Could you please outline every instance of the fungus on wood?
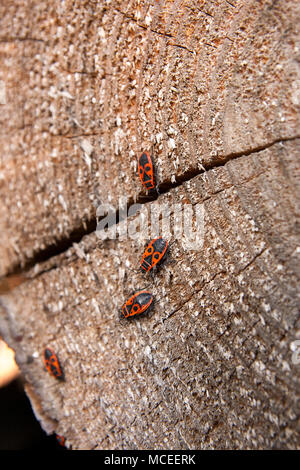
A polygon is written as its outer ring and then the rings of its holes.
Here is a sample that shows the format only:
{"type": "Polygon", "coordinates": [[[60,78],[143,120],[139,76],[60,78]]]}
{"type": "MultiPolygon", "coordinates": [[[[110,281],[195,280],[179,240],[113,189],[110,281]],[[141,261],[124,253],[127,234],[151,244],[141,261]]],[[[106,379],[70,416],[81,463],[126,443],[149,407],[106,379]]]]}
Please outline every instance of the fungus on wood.
{"type": "Polygon", "coordinates": [[[299,444],[299,364],[295,357],[295,345],[299,344],[299,159],[300,142],[299,123],[299,31],[300,7],[298,1],[169,2],[66,0],[24,2],[20,1],[0,6],[1,210],[0,220],[1,334],[15,352],[34,411],[46,432],[65,436],[67,446],[82,449],[178,449],[297,448],[299,444]],[[117,221],[111,229],[121,232],[125,222],[139,225],[140,218],[168,204],[170,228],[166,235],[171,243],[168,257],[155,276],[145,275],[138,268],[150,222],[135,238],[98,233],[96,208],[108,203],[117,221]],[[185,238],[174,235],[179,205],[200,209],[202,228],[197,247],[188,245],[185,238]],[[151,312],[130,321],[119,318],[120,308],[134,291],[150,288],[156,301],[151,312]],[[152,151],[160,194],[148,198],[137,174],[137,156],[144,150],[152,151]],[[60,382],[43,371],[42,352],[47,346],[58,353],[66,381],[60,382]],[[122,221],[118,201],[125,196],[129,207],[138,201],[142,211],[122,221]]]}

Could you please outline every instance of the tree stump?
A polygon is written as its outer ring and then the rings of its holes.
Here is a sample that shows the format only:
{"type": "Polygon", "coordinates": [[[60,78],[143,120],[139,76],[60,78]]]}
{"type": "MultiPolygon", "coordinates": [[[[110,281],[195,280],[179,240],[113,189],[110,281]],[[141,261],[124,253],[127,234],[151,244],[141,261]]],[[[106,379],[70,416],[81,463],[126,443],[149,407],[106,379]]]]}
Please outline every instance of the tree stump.
{"type": "MultiPolygon", "coordinates": [[[[299,449],[299,254],[299,204],[300,6],[298,0],[260,1],[151,1],[49,0],[17,1],[0,5],[0,60],[1,158],[0,331],[4,339],[14,349],[35,414],[47,432],[65,436],[67,448],[80,449],[299,449]],[[125,197],[129,207],[138,201],[144,215],[166,204],[170,208],[169,257],[155,276],[144,275],[137,269],[146,241],[142,230],[136,238],[100,236],[97,228],[97,207],[108,203],[116,217],[115,229],[122,227],[119,198],[125,197]],[[177,205],[188,205],[201,211],[203,227],[200,249],[187,249],[184,237],[173,236],[177,205]],[[129,321],[119,319],[120,308],[133,291],[147,288],[155,295],[153,312],[129,321]],[[137,156],[144,150],[152,151],[160,194],[148,197],[137,176],[137,156]],[[58,353],[66,379],[61,383],[43,370],[42,351],[49,346],[58,353]]],[[[139,213],[125,220],[138,224],[139,213]]]]}

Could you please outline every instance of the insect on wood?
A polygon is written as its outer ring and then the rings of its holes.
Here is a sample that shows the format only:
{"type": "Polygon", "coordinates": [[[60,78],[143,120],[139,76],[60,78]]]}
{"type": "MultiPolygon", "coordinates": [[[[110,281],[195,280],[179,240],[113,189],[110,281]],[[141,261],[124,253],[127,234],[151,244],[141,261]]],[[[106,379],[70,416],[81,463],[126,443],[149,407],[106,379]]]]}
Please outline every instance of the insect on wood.
{"type": "Polygon", "coordinates": [[[153,295],[148,291],[144,290],[136,293],[128,299],[125,303],[122,308],[122,314],[124,318],[128,318],[137,315],[141,314],[149,309],[153,302],[153,295]]]}
{"type": "Polygon", "coordinates": [[[146,152],[141,153],[138,159],[138,173],[141,181],[144,187],[147,191],[154,190],[155,188],[155,184],[154,167],[152,159],[149,153],[150,152],[144,151],[146,152]]]}

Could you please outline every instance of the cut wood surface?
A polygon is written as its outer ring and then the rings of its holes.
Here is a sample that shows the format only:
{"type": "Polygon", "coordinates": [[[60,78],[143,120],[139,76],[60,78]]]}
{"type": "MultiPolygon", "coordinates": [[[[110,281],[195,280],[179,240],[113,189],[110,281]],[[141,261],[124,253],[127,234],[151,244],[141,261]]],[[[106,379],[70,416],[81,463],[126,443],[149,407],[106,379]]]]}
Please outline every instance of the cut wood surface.
{"type": "MultiPolygon", "coordinates": [[[[33,1],[29,3],[20,0],[0,5],[0,77],[6,100],[1,104],[0,249],[1,268],[0,333],[14,350],[35,413],[47,432],[65,436],[67,447],[86,449],[132,449],[299,448],[299,363],[293,359],[299,334],[299,201],[300,7],[298,1],[172,2],[33,1]],[[188,249],[184,238],[174,238],[174,212],[168,238],[171,243],[169,256],[155,277],[143,276],[137,269],[146,239],[144,231],[135,239],[100,239],[96,231],[96,209],[100,203],[110,203],[117,213],[119,197],[126,196],[129,203],[141,202],[144,215],[167,202],[172,210],[179,202],[201,208],[203,219],[201,249],[188,249]],[[137,154],[152,149],[161,194],[148,202],[136,172],[137,154]],[[120,307],[132,292],[147,287],[155,296],[153,312],[132,321],[119,320],[120,307]],[[61,384],[44,371],[40,353],[48,346],[57,351],[67,379],[61,384]]],[[[127,220],[136,223],[138,214],[127,220]]],[[[117,218],[115,228],[123,226],[117,218]]]]}

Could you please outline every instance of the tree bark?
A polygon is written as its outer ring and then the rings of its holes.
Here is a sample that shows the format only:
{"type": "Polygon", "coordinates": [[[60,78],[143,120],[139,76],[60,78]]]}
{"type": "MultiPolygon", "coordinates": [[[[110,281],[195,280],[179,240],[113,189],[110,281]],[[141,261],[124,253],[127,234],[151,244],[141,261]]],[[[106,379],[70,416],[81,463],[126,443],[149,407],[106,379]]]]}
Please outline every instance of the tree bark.
{"type": "MultiPolygon", "coordinates": [[[[0,67],[1,149],[1,272],[0,332],[15,352],[35,414],[47,432],[65,436],[67,447],[86,449],[176,449],[299,448],[299,363],[296,349],[300,339],[299,322],[299,110],[300,98],[299,35],[300,5],[296,0],[280,1],[201,2],[47,1],[17,1],[0,5],[0,67]],[[146,236],[143,230],[137,238],[98,239],[96,207],[108,202],[118,216],[120,196],[126,196],[129,205],[139,201],[144,215],[168,203],[172,225],[166,235],[171,244],[168,258],[153,278],[137,271],[146,236]],[[174,237],[176,203],[201,209],[203,242],[199,249],[188,249],[185,238],[174,237]],[[120,307],[133,291],[148,288],[156,298],[153,312],[128,322],[119,318],[120,307]],[[147,197],[136,173],[137,154],[152,149],[160,193],[156,198],[147,197]],[[57,351],[65,373],[65,382],[59,383],[43,370],[41,353],[47,345],[57,351]]],[[[138,214],[127,219],[128,224],[138,222],[138,214]]],[[[114,228],[120,229],[122,222],[117,218],[114,228]]]]}

